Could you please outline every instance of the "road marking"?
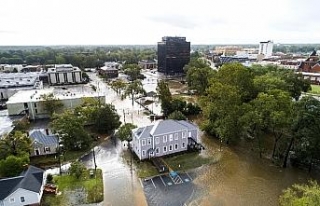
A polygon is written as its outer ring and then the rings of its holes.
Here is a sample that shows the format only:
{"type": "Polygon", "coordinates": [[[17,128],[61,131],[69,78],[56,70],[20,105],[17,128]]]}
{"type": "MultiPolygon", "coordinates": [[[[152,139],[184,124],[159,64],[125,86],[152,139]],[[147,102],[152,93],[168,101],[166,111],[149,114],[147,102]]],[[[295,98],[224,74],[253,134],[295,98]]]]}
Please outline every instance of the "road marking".
{"type": "Polygon", "coordinates": [[[191,180],[192,181],[193,180],[190,175],[186,172],[185,172],[187,175],[191,180]]]}
{"type": "Polygon", "coordinates": [[[166,185],[161,176],[159,176],[161,180],[164,185],[165,187],[166,185]]]}
{"type": "Polygon", "coordinates": [[[141,178],[139,178],[140,183],[142,187],[143,188],[144,188],[143,184],[141,180],[141,178]]]}
{"type": "Polygon", "coordinates": [[[154,186],[156,190],[156,186],[154,182],[153,183],[153,178],[151,178],[152,183],[154,186]]]}

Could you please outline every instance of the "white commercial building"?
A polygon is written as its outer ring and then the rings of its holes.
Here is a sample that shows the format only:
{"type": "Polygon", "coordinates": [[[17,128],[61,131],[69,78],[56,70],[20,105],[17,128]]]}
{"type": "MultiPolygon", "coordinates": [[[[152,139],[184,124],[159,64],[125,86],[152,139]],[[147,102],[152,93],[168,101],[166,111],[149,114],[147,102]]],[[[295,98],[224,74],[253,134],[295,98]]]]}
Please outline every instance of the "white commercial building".
{"type": "Polygon", "coordinates": [[[257,54],[263,54],[265,58],[266,57],[271,57],[273,52],[273,42],[269,40],[269,41],[264,42],[260,42],[259,47],[259,53],[257,54]]]}
{"type": "Polygon", "coordinates": [[[58,91],[53,88],[48,88],[48,89],[20,91],[8,99],[7,103],[8,115],[18,115],[27,114],[31,120],[45,118],[49,117],[48,111],[45,111],[43,103],[44,102],[43,95],[47,95],[52,94],[63,103],[63,109],[72,109],[82,104],[85,98],[94,98],[98,100],[103,104],[105,104],[105,97],[103,94],[96,92],[78,92],[63,90],[58,91]]]}
{"type": "Polygon", "coordinates": [[[82,72],[78,67],[74,67],[70,64],[58,64],[53,68],[48,68],[48,74],[49,84],[53,85],[62,84],[71,84],[82,83],[82,72]]]}
{"type": "Polygon", "coordinates": [[[0,73],[0,100],[7,99],[9,98],[17,92],[22,90],[39,89],[43,88],[43,84],[39,79],[40,72],[31,72],[29,73],[0,73]]]}

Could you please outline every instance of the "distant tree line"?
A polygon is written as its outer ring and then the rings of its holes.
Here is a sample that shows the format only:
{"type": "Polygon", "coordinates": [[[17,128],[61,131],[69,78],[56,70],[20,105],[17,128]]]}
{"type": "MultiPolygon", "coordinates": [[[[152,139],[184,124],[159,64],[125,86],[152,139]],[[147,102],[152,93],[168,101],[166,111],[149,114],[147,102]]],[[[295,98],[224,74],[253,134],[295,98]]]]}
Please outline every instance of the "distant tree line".
{"type": "Polygon", "coordinates": [[[103,62],[112,61],[122,62],[128,64],[137,64],[139,60],[148,59],[156,59],[156,52],[155,48],[136,48],[106,47],[65,47],[61,48],[43,47],[45,48],[40,48],[24,50],[16,50],[12,49],[6,50],[0,50],[0,64],[18,64],[39,65],[62,64],[69,63],[80,68],[92,68],[99,67],[103,66],[103,62]]]}
{"type": "Polygon", "coordinates": [[[318,44],[301,44],[289,45],[282,44],[278,45],[274,45],[273,52],[293,53],[303,53],[310,54],[315,50],[320,50],[320,45],[318,44]]]}

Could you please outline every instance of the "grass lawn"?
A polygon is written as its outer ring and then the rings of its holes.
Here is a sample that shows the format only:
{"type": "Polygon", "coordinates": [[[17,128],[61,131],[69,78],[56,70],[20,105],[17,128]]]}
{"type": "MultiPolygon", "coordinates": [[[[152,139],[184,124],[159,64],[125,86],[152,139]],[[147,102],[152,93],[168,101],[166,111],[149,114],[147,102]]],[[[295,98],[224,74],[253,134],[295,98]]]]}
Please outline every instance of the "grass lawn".
{"type": "Polygon", "coordinates": [[[69,197],[65,194],[67,190],[68,191],[76,191],[77,189],[82,190],[83,188],[87,195],[87,202],[85,203],[94,203],[103,201],[103,186],[102,171],[98,168],[96,178],[92,177],[90,177],[90,170],[86,170],[85,174],[79,179],[77,179],[73,176],[67,175],[58,176],[54,176],[54,183],[58,186],[58,190],[63,193],[62,194],[57,196],[47,195],[44,196],[43,205],[49,205],[47,206],[56,205],[65,205],[63,204],[59,204],[63,202],[68,204],[68,199],[69,197]]]}
{"type": "Polygon", "coordinates": [[[310,93],[315,94],[320,94],[320,85],[311,85],[312,91],[311,89],[310,93]]]}
{"type": "Polygon", "coordinates": [[[198,152],[192,152],[190,153],[184,153],[172,156],[166,157],[163,158],[166,163],[170,166],[170,168],[176,171],[184,171],[196,168],[207,164],[214,163],[215,161],[214,159],[208,158],[207,158],[200,156],[198,152]],[[179,166],[180,164],[180,168],[179,166]]]}
{"type": "MultiPolygon", "coordinates": [[[[183,171],[193,169],[201,166],[204,165],[216,162],[216,160],[211,158],[207,158],[200,156],[198,152],[194,152],[190,153],[183,153],[167,157],[164,157],[163,160],[168,164],[171,169],[179,171],[183,171]]],[[[129,151],[125,151],[123,154],[123,158],[124,158],[128,165],[131,165],[131,161],[136,171],[139,178],[145,178],[157,175],[160,175],[155,167],[151,162],[147,160],[143,161],[140,161],[135,157],[130,156],[132,155],[129,151]]]]}

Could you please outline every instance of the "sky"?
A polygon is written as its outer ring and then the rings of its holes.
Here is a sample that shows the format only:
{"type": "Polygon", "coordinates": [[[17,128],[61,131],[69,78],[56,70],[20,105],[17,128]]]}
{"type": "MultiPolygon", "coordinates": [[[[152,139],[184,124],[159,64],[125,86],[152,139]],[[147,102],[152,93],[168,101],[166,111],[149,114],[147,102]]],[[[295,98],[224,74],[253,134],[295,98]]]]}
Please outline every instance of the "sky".
{"type": "Polygon", "coordinates": [[[320,0],[197,0],[0,0],[0,46],[9,45],[155,45],[164,36],[184,36],[193,44],[257,44],[261,41],[272,40],[276,43],[320,43],[320,25],[318,13],[320,6],[320,0]]]}

